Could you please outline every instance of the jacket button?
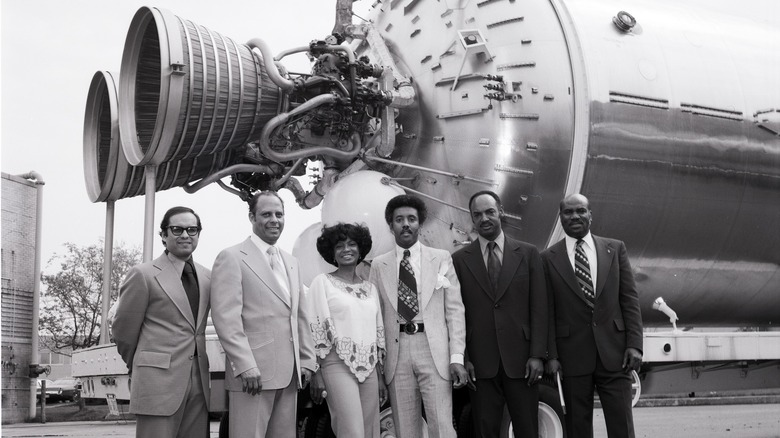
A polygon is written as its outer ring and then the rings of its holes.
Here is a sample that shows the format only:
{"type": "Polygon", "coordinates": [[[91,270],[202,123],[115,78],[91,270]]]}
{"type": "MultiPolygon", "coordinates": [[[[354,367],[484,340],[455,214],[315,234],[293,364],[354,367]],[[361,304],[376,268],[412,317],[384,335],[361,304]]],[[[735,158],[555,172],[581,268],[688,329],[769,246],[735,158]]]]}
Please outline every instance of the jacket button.
{"type": "Polygon", "coordinates": [[[494,303],[494,308],[499,308],[500,306],[497,302],[495,305],[494,303]]]}
{"type": "Polygon", "coordinates": [[[294,340],[292,337],[290,338],[289,339],[290,342],[294,342],[294,340]]]}
{"type": "Polygon", "coordinates": [[[592,327],[594,327],[598,326],[597,325],[596,321],[595,323],[594,321],[592,325],[594,326],[592,327]]]}

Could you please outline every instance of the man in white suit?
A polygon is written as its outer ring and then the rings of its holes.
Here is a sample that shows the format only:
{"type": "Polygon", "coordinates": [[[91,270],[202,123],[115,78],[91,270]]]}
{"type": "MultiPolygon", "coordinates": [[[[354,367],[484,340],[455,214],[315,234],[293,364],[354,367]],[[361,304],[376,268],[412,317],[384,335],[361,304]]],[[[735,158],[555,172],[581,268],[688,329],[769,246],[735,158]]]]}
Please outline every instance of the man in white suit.
{"type": "Polygon", "coordinates": [[[416,196],[400,195],[388,201],[385,211],[385,218],[395,237],[396,247],[390,252],[377,257],[371,262],[370,279],[380,292],[385,330],[387,355],[384,367],[385,380],[388,386],[396,431],[399,438],[422,437],[422,405],[424,405],[430,437],[456,437],[452,422],[452,387],[460,387],[469,383],[463,360],[465,345],[465,318],[459,283],[454,271],[450,255],[447,251],[427,247],[418,242],[419,231],[426,218],[427,212],[424,202],[416,196]]]}
{"type": "Polygon", "coordinates": [[[117,349],[130,370],[132,380],[131,389],[130,412],[137,415],[136,438],[207,438],[209,433],[207,405],[209,390],[208,359],[206,355],[205,336],[209,305],[210,271],[192,260],[192,254],[197,246],[201,228],[200,219],[194,211],[185,207],[173,207],[166,212],[161,223],[161,232],[165,253],[153,261],[140,264],[131,268],[121,286],[112,328],[117,349]]]}
{"type": "Polygon", "coordinates": [[[249,219],[253,228],[253,234],[243,242],[224,250],[218,255],[213,267],[212,316],[213,323],[226,355],[226,369],[225,384],[229,394],[229,428],[231,437],[250,438],[294,438],[296,427],[296,402],[298,389],[307,385],[316,366],[312,337],[310,333],[306,302],[297,261],[293,256],[274,247],[284,227],[284,208],[282,200],[274,191],[264,191],[256,194],[250,201],[249,219]]]}

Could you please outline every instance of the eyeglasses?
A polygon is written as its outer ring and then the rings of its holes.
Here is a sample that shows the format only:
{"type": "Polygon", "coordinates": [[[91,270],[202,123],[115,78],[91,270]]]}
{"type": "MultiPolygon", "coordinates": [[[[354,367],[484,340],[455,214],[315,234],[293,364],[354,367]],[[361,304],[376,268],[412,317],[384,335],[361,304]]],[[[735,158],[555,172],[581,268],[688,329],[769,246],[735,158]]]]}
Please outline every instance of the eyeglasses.
{"type": "Polygon", "coordinates": [[[170,226],[166,228],[168,228],[174,236],[181,236],[185,230],[188,236],[194,236],[198,234],[200,230],[199,228],[194,226],[192,227],[185,227],[187,228],[176,226],[170,226]]]}

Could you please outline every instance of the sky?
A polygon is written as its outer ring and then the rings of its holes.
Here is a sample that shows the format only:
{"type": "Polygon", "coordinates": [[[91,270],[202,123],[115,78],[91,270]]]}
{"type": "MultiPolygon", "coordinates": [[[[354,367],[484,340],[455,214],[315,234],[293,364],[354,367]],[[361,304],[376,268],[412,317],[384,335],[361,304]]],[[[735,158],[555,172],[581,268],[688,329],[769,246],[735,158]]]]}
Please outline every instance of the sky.
{"type": "MultiPolygon", "coordinates": [[[[256,38],[264,39],[275,53],[322,38],[333,28],[336,0],[221,0],[217,2],[201,0],[114,1],[98,0],[1,0],[0,5],[0,145],[0,171],[15,175],[37,171],[45,182],[43,193],[42,269],[46,273],[55,273],[58,266],[47,263],[55,253],[65,253],[64,242],[72,242],[83,246],[97,243],[105,234],[105,203],[91,203],[85,189],[83,166],[83,126],[88,89],[93,75],[99,71],[119,72],[125,39],[132,19],[138,9],[147,5],[166,9],[177,15],[241,43],[256,38]]],[[[219,251],[246,238],[251,231],[246,204],[213,184],[194,194],[187,194],[180,187],[156,193],[155,231],[165,211],[172,206],[183,205],[193,208],[201,217],[204,229],[194,259],[209,267],[219,251]]],[[[144,196],[116,201],[114,242],[142,248],[143,239],[144,200],[144,196]]],[[[309,225],[320,221],[320,209],[305,211],[298,207],[289,191],[282,190],[287,216],[286,227],[278,244],[290,252],[297,237],[309,225]]],[[[285,59],[285,64],[294,71],[309,71],[309,64],[304,55],[295,55],[285,59]]],[[[154,257],[162,251],[161,241],[155,237],[154,257]]],[[[308,181],[302,181],[308,191],[308,181]]]]}

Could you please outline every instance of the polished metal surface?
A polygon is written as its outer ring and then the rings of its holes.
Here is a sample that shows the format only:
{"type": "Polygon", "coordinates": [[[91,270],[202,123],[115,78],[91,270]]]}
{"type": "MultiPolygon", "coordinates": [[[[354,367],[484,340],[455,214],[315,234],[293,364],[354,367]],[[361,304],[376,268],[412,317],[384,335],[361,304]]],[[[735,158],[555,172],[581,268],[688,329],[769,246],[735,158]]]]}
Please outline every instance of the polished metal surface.
{"type": "MultiPolygon", "coordinates": [[[[507,233],[543,248],[563,236],[557,221],[557,205],[563,194],[581,192],[591,199],[594,233],[625,240],[640,289],[643,315],[648,324],[664,323],[664,315],[651,309],[652,301],[661,294],[680,316],[680,323],[775,325],[780,321],[780,105],[780,26],[777,15],[762,16],[756,9],[768,4],[692,3],[631,1],[515,1],[383,2],[372,17],[408,76],[413,78],[418,98],[416,107],[402,111],[397,120],[403,130],[392,158],[494,182],[485,185],[418,171],[397,170],[397,175],[418,177],[409,187],[463,207],[472,193],[483,188],[498,191],[512,217],[505,222],[507,233]],[[486,80],[484,75],[502,75],[506,101],[485,98],[495,81],[486,80]],[[637,21],[628,31],[612,21],[623,10],[637,21]],[[477,49],[462,43],[464,35],[475,35],[477,49]]],[[[475,236],[466,213],[429,202],[434,218],[424,227],[423,238],[431,244],[456,250],[461,242],[475,236]]]]}

